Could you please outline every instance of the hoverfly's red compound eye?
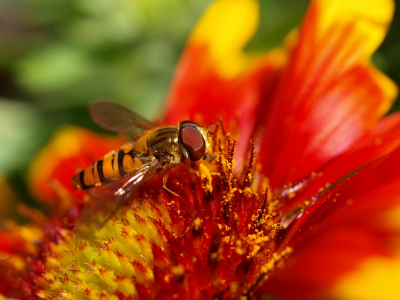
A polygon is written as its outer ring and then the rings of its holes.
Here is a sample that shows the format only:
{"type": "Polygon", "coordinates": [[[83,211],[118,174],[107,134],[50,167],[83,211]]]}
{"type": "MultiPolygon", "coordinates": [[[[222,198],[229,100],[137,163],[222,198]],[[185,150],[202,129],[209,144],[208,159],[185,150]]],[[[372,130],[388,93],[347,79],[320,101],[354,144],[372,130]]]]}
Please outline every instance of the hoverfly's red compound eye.
{"type": "Polygon", "coordinates": [[[202,135],[200,131],[195,127],[202,127],[194,122],[188,121],[184,121],[180,123],[179,137],[180,143],[184,146],[188,153],[189,157],[191,161],[196,161],[200,159],[204,156],[205,152],[206,144],[202,135]]]}

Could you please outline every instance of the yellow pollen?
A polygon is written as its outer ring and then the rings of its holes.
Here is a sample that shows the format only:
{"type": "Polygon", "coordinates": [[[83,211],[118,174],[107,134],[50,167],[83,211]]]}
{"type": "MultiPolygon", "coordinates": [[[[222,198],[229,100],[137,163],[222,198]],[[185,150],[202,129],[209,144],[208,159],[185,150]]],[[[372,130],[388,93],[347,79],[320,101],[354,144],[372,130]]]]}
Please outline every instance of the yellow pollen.
{"type": "Polygon", "coordinates": [[[265,274],[272,270],[275,266],[277,262],[289,254],[293,251],[292,248],[288,247],[285,248],[280,254],[274,253],[273,254],[271,259],[265,265],[261,267],[261,272],[265,274]]]}
{"type": "Polygon", "coordinates": [[[201,220],[198,216],[193,222],[194,228],[197,230],[200,228],[202,220],[201,222],[201,220]]]}
{"type": "Polygon", "coordinates": [[[232,282],[229,286],[229,288],[231,292],[235,292],[237,291],[239,287],[239,283],[237,282],[232,282]]]}
{"type": "Polygon", "coordinates": [[[245,188],[244,191],[243,190],[245,196],[248,197],[252,196],[253,194],[253,193],[252,189],[248,187],[249,188],[245,188]]]}
{"type": "Polygon", "coordinates": [[[244,248],[242,240],[238,239],[236,241],[236,248],[235,250],[237,254],[242,255],[246,253],[245,246],[244,248]]]}
{"type": "Polygon", "coordinates": [[[210,192],[210,194],[213,190],[212,183],[212,177],[210,171],[205,165],[201,163],[199,167],[199,174],[202,181],[203,188],[205,192],[210,192]]]}
{"type": "Polygon", "coordinates": [[[178,277],[179,276],[183,276],[184,274],[184,267],[180,264],[176,266],[174,266],[171,268],[171,272],[172,272],[174,276],[178,277]]]}
{"type": "Polygon", "coordinates": [[[227,236],[223,238],[223,242],[226,244],[228,244],[230,242],[231,236],[227,236]]]}

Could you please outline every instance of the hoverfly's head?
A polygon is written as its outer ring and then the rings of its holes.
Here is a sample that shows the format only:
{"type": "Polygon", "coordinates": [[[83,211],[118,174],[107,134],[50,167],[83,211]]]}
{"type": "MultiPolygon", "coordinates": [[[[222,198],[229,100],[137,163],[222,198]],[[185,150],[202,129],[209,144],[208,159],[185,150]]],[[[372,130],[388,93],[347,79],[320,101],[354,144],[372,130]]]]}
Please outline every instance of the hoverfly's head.
{"type": "Polygon", "coordinates": [[[180,145],[181,145],[184,156],[194,162],[199,160],[206,154],[210,151],[209,131],[198,124],[191,121],[182,121],[179,125],[179,131],[178,136],[180,145]]]}

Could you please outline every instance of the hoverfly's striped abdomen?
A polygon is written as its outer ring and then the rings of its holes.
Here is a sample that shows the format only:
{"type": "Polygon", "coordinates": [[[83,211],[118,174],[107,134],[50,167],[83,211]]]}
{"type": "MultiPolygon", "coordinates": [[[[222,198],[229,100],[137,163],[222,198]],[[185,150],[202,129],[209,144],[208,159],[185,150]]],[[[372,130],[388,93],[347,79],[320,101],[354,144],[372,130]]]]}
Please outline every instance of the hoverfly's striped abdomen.
{"type": "Polygon", "coordinates": [[[113,151],[104,156],[102,159],[94,163],[74,176],[71,181],[74,187],[80,189],[87,189],[95,186],[99,186],[106,180],[116,180],[127,174],[131,173],[145,163],[150,162],[152,158],[145,156],[140,156],[140,153],[130,146],[129,148],[113,151]]]}

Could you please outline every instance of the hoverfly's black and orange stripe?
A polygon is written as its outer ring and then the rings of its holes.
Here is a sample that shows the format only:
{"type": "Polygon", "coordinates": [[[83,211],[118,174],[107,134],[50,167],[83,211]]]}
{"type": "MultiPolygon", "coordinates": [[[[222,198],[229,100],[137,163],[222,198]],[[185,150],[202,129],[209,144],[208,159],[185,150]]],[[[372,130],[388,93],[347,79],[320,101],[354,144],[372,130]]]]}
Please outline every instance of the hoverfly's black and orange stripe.
{"type": "Polygon", "coordinates": [[[112,151],[101,159],[80,172],[72,179],[72,183],[76,188],[85,189],[100,185],[107,180],[116,180],[127,174],[131,173],[145,163],[150,161],[150,157],[143,156],[132,147],[125,149],[121,149],[116,151],[112,151]]]}
{"type": "MultiPolygon", "coordinates": [[[[89,188],[92,186],[87,186],[85,183],[84,176],[85,170],[83,170],[78,174],[79,178],[80,188],[85,189],[89,188]]],[[[74,179],[78,177],[76,175],[72,180],[72,182],[75,187],[79,187],[74,184],[74,179]]]]}
{"type": "Polygon", "coordinates": [[[97,171],[100,181],[103,182],[106,178],[104,177],[103,170],[103,159],[102,159],[98,161],[97,162],[97,171]]]}
{"type": "Polygon", "coordinates": [[[123,160],[125,156],[125,154],[124,149],[123,151],[122,149],[118,151],[118,166],[119,174],[122,176],[126,174],[123,166],[123,160]]]}
{"type": "Polygon", "coordinates": [[[120,176],[123,176],[130,173],[143,164],[143,161],[149,160],[149,158],[147,157],[141,157],[139,152],[137,151],[133,148],[130,149],[124,150],[122,150],[122,149],[118,151],[118,171],[120,176]]]}

